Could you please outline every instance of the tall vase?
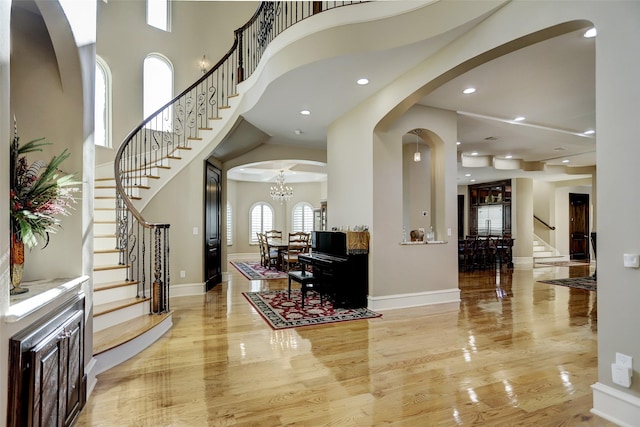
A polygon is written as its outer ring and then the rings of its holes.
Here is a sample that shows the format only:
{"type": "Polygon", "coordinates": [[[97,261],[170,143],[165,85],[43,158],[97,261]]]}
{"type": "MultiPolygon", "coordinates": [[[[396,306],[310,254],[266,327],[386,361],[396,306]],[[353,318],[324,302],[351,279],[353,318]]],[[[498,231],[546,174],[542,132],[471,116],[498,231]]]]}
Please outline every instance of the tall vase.
{"type": "Polygon", "coordinates": [[[11,233],[10,258],[10,272],[11,286],[10,295],[16,295],[28,292],[28,289],[21,287],[23,274],[24,258],[24,244],[15,233],[11,233]]]}

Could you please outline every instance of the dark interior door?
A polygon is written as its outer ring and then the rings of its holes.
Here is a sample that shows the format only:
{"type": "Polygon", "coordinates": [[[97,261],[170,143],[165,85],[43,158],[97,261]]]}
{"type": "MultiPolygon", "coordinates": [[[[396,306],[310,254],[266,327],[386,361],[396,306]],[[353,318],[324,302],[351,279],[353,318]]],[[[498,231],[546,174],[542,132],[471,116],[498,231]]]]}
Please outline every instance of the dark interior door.
{"type": "Polygon", "coordinates": [[[570,204],[569,209],[569,240],[570,258],[578,260],[589,260],[589,195],[585,194],[569,193],[569,200],[570,204]]]}
{"type": "Polygon", "coordinates": [[[204,264],[205,270],[205,283],[207,291],[211,289],[222,280],[221,267],[221,170],[216,167],[207,161],[206,166],[205,201],[205,252],[204,256],[205,260],[204,264]]]}

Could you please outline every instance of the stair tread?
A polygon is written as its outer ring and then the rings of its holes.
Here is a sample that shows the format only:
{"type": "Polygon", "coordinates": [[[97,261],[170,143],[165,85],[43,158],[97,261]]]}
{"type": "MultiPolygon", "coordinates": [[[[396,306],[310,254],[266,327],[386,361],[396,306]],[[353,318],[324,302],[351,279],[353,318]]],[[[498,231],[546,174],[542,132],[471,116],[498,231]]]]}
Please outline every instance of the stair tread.
{"type": "Polygon", "coordinates": [[[102,249],[94,250],[94,254],[115,253],[120,252],[120,250],[113,248],[115,249],[102,249]]]}
{"type": "Polygon", "coordinates": [[[94,304],[94,311],[93,315],[95,319],[95,317],[116,311],[120,309],[126,308],[135,305],[144,303],[150,300],[148,296],[144,298],[139,298],[133,297],[102,304],[94,304]]]}
{"type": "Polygon", "coordinates": [[[97,271],[117,270],[120,269],[125,269],[128,267],[125,265],[116,264],[112,264],[110,265],[104,265],[94,266],[94,272],[97,271]]]}
{"type": "Polygon", "coordinates": [[[140,336],[171,316],[172,312],[143,316],[118,324],[97,332],[93,333],[93,354],[97,355],[111,349],[128,342],[140,336]]]}
{"type": "Polygon", "coordinates": [[[124,287],[138,284],[140,282],[138,281],[126,281],[122,280],[124,281],[103,282],[105,283],[94,284],[94,292],[100,291],[117,288],[120,287],[124,287]]]}

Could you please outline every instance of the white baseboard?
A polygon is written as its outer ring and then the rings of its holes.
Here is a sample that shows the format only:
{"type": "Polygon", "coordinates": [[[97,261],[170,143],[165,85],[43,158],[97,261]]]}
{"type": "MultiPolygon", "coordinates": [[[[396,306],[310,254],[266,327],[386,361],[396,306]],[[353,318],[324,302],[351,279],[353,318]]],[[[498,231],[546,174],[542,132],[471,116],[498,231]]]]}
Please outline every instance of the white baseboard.
{"type": "Polygon", "coordinates": [[[379,311],[430,305],[460,302],[460,290],[457,288],[438,291],[433,291],[417,293],[400,294],[376,297],[368,297],[368,308],[375,311],[379,311]]]}
{"type": "Polygon", "coordinates": [[[96,370],[95,372],[97,361],[96,357],[92,357],[88,364],[85,367],[85,372],[87,379],[87,383],[86,398],[87,402],[97,383],[96,370]]]}
{"type": "Polygon", "coordinates": [[[187,284],[171,285],[170,290],[170,296],[173,297],[189,296],[196,295],[201,295],[205,293],[205,287],[204,283],[190,283],[192,284],[187,284]]]}
{"type": "Polygon", "coordinates": [[[592,385],[593,395],[593,408],[591,412],[622,427],[631,427],[638,426],[638,420],[640,420],[640,398],[636,397],[612,387],[603,384],[598,382],[592,385]]]}
{"type": "Polygon", "coordinates": [[[521,265],[519,266],[526,265],[533,265],[534,259],[533,261],[533,257],[513,257],[513,261],[514,265],[521,265]]]}

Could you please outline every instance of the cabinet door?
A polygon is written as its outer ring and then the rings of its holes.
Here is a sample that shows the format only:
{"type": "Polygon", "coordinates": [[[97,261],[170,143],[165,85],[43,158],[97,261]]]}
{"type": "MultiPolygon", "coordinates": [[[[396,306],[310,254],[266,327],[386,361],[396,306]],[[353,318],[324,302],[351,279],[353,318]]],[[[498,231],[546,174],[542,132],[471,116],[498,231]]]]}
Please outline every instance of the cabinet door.
{"type": "Polygon", "coordinates": [[[82,351],[83,321],[83,311],[78,311],[62,325],[57,328],[30,351],[30,358],[32,370],[30,385],[32,389],[31,396],[29,421],[28,425],[33,427],[58,426],[68,426],[72,423],[79,412],[82,400],[81,389],[83,358],[82,351]]]}

